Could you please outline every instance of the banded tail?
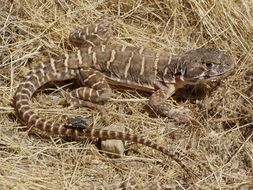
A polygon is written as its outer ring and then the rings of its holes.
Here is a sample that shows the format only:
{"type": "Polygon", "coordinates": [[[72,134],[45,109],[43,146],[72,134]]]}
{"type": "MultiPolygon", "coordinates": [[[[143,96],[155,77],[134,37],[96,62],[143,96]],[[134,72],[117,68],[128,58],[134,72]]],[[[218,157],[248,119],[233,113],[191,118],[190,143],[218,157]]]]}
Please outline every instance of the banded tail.
{"type": "MultiPolygon", "coordinates": [[[[35,91],[39,88],[45,84],[50,81],[64,80],[74,78],[76,75],[75,70],[71,70],[71,69],[60,72],[55,72],[55,66],[52,64],[47,67],[39,69],[30,73],[28,76],[19,86],[14,97],[14,106],[17,114],[24,123],[28,126],[33,126],[37,128],[50,134],[72,137],[85,137],[90,138],[92,137],[104,139],[112,139],[130,141],[136,143],[142,144],[163,153],[175,161],[190,175],[190,173],[185,165],[173,154],[169,152],[166,148],[155,143],[150,140],[144,138],[139,136],[128,133],[99,129],[91,128],[86,128],[84,129],[67,127],[63,124],[54,123],[48,120],[44,119],[40,117],[31,110],[30,105],[31,99],[35,91]]],[[[62,60],[63,62],[66,60],[62,60]]]]}

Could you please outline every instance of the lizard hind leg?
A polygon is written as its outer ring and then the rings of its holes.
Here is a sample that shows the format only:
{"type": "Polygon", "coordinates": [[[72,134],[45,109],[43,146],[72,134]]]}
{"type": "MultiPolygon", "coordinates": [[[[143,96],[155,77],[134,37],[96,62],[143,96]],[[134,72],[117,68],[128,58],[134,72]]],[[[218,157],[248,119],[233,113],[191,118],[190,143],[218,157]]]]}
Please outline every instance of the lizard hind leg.
{"type": "Polygon", "coordinates": [[[69,95],[67,101],[69,103],[70,107],[78,108],[79,107],[88,107],[92,109],[96,109],[99,110],[106,124],[110,123],[109,122],[107,111],[103,105],[111,96],[112,92],[110,87],[105,79],[104,75],[101,73],[90,68],[86,69],[80,69],[79,72],[79,79],[84,87],[81,87],[72,91],[69,95]]]}

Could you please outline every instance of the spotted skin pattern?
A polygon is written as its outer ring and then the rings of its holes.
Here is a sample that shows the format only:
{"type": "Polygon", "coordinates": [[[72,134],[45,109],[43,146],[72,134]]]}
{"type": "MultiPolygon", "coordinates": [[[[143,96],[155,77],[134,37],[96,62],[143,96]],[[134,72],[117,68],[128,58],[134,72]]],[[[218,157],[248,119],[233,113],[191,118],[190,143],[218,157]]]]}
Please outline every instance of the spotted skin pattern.
{"type": "Polygon", "coordinates": [[[231,57],[214,48],[202,48],[190,51],[178,56],[172,56],[165,53],[155,52],[145,48],[104,45],[111,35],[111,31],[103,25],[95,24],[83,28],[79,28],[70,34],[70,42],[80,48],[75,52],[68,54],[56,59],[51,58],[48,62],[43,63],[34,70],[30,72],[26,78],[19,85],[14,96],[14,106],[17,114],[23,123],[28,126],[32,126],[50,134],[72,137],[80,137],[124,140],[145,145],[161,152],[173,159],[186,171],[190,173],[187,168],[177,156],[169,152],[166,148],[140,136],[134,135],[129,133],[85,127],[73,126],[74,122],[67,124],[61,124],[50,121],[40,117],[30,109],[30,105],[31,99],[36,90],[50,81],[60,81],[72,79],[78,79],[81,83],[82,87],[74,90],[70,93],[67,100],[72,107],[88,107],[100,110],[106,120],[108,120],[106,112],[102,105],[111,97],[112,91],[109,84],[116,86],[122,86],[152,93],[149,103],[152,109],[159,114],[169,117],[175,116],[180,118],[180,113],[174,110],[169,110],[165,102],[177,89],[182,87],[187,84],[195,84],[217,79],[228,75],[234,69],[234,62],[231,57]]]}

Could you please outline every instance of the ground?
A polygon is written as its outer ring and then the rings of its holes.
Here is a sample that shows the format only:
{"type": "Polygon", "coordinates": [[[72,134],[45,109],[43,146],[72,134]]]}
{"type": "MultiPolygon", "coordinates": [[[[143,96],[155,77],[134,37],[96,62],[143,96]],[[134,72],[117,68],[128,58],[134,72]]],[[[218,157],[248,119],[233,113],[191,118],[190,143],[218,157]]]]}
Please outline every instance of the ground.
{"type": "MultiPolygon", "coordinates": [[[[0,12],[0,92],[1,96],[0,103],[0,186],[4,189],[249,189],[253,188],[253,144],[252,140],[253,114],[252,82],[253,66],[252,48],[253,40],[253,4],[248,1],[223,1],[209,0],[205,1],[131,0],[126,1],[114,0],[109,1],[101,0],[96,1],[88,0],[55,0],[17,0],[13,1],[1,0],[0,12]],[[99,19],[107,20],[114,33],[114,38],[108,43],[136,46],[142,46],[159,51],[165,51],[169,54],[177,54],[200,47],[214,47],[224,51],[233,56],[236,61],[236,70],[232,75],[218,83],[212,83],[207,86],[202,86],[192,91],[191,87],[184,90],[168,101],[168,105],[172,107],[183,107],[191,109],[193,121],[188,124],[177,123],[167,118],[152,116],[146,109],[148,95],[130,90],[113,90],[114,94],[112,99],[105,105],[109,112],[110,122],[114,124],[118,123],[133,133],[141,135],[167,147],[172,151],[182,153],[181,160],[199,177],[192,181],[176,163],[162,154],[143,146],[125,142],[127,150],[123,158],[112,158],[106,154],[101,153],[93,143],[86,141],[77,142],[70,139],[64,139],[57,137],[48,137],[33,129],[26,129],[19,121],[15,115],[12,105],[12,98],[18,85],[29,70],[48,58],[76,50],[68,43],[68,34],[74,29],[94,22],[99,19]]],[[[89,117],[96,126],[103,125],[99,111],[85,109],[70,110],[61,105],[67,92],[73,88],[72,80],[62,83],[56,83],[40,90],[33,99],[33,108],[40,116],[63,123],[67,118],[78,116],[89,117]]]]}

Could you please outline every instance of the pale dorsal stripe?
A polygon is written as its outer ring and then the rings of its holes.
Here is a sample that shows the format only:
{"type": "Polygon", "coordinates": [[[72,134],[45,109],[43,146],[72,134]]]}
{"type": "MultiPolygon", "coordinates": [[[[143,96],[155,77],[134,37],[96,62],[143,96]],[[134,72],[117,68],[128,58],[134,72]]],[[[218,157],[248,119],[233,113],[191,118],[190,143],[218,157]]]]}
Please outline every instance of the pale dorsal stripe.
{"type": "Polygon", "coordinates": [[[124,73],[124,77],[127,78],[129,68],[130,68],[133,56],[134,56],[134,52],[131,52],[131,56],[129,57],[128,62],[125,68],[124,73]]]}
{"type": "Polygon", "coordinates": [[[15,94],[17,95],[15,96],[25,96],[27,101],[28,98],[29,100],[30,98],[29,94],[23,92],[19,92],[15,94]]]}
{"type": "Polygon", "coordinates": [[[87,25],[86,29],[85,33],[86,31],[86,35],[89,35],[89,27],[87,25]]]}
{"type": "Polygon", "coordinates": [[[23,113],[23,118],[27,117],[25,116],[28,115],[30,114],[28,113],[32,113],[32,110],[28,109],[24,112],[23,113]]]}
{"type": "Polygon", "coordinates": [[[123,45],[121,49],[122,53],[123,52],[126,50],[127,46],[123,45]]]}
{"type": "Polygon", "coordinates": [[[68,66],[69,62],[69,54],[65,53],[64,67],[64,72],[67,73],[68,71],[68,70],[69,64],[68,66]]]}
{"type": "Polygon", "coordinates": [[[111,64],[115,59],[116,52],[117,51],[113,50],[111,52],[110,60],[108,61],[107,62],[106,68],[109,69],[111,64]]]}
{"type": "Polygon", "coordinates": [[[94,30],[95,33],[97,33],[98,29],[98,24],[96,24],[94,30]]]}
{"type": "Polygon", "coordinates": [[[95,45],[92,41],[88,40],[85,41],[88,42],[90,45],[91,43],[91,46],[95,47],[95,45]]]}
{"type": "Polygon", "coordinates": [[[78,62],[79,66],[83,65],[82,59],[81,52],[80,50],[77,50],[77,54],[78,62]]]}
{"type": "Polygon", "coordinates": [[[52,58],[50,58],[50,65],[52,69],[54,74],[56,74],[57,73],[55,65],[55,60],[52,58]]]}
{"type": "Polygon", "coordinates": [[[105,45],[101,45],[101,52],[105,52],[106,46],[105,45]]]}
{"type": "Polygon", "coordinates": [[[94,65],[97,64],[97,59],[96,52],[93,52],[92,55],[92,60],[94,65]]]}
{"type": "Polygon", "coordinates": [[[91,101],[92,94],[93,90],[91,87],[89,90],[89,95],[88,100],[91,101]]]}
{"type": "Polygon", "coordinates": [[[30,81],[27,81],[26,84],[28,84],[32,87],[32,91],[35,91],[37,89],[34,83],[30,81]]]}
{"type": "Polygon", "coordinates": [[[30,122],[35,119],[33,119],[34,117],[37,118],[37,115],[34,113],[33,113],[29,116],[28,121],[28,123],[32,123],[30,122]]]}
{"type": "Polygon", "coordinates": [[[144,49],[144,47],[141,47],[139,50],[139,54],[141,55],[143,53],[144,49]]]}
{"type": "Polygon", "coordinates": [[[142,75],[144,74],[145,68],[145,57],[143,55],[141,63],[141,69],[139,74],[142,75]]]}
{"type": "Polygon", "coordinates": [[[154,72],[155,76],[157,76],[158,68],[158,64],[160,57],[160,53],[156,53],[155,59],[154,62],[154,72]]]}
{"type": "Polygon", "coordinates": [[[85,86],[82,90],[82,99],[85,99],[86,95],[87,86],[86,88],[85,86]]]}
{"type": "Polygon", "coordinates": [[[85,83],[90,80],[90,79],[96,75],[98,74],[94,73],[90,75],[82,82],[85,83]]]}
{"type": "Polygon", "coordinates": [[[89,56],[92,52],[92,48],[94,47],[90,46],[88,49],[88,54],[89,56]]]}
{"type": "Polygon", "coordinates": [[[102,81],[99,81],[91,85],[93,86],[91,86],[94,90],[96,86],[100,84],[103,84],[104,82],[104,80],[100,80],[102,81]]]}
{"type": "Polygon", "coordinates": [[[168,67],[165,67],[163,74],[164,78],[166,76],[168,71],[168,67]]]}
{"type": "Polygon", "coordinates": [[[35,124],[33,125],[38,126],[38,123],[42,120],[44,120],[42,118],[38,118],[35,122],[35,124]]]}

